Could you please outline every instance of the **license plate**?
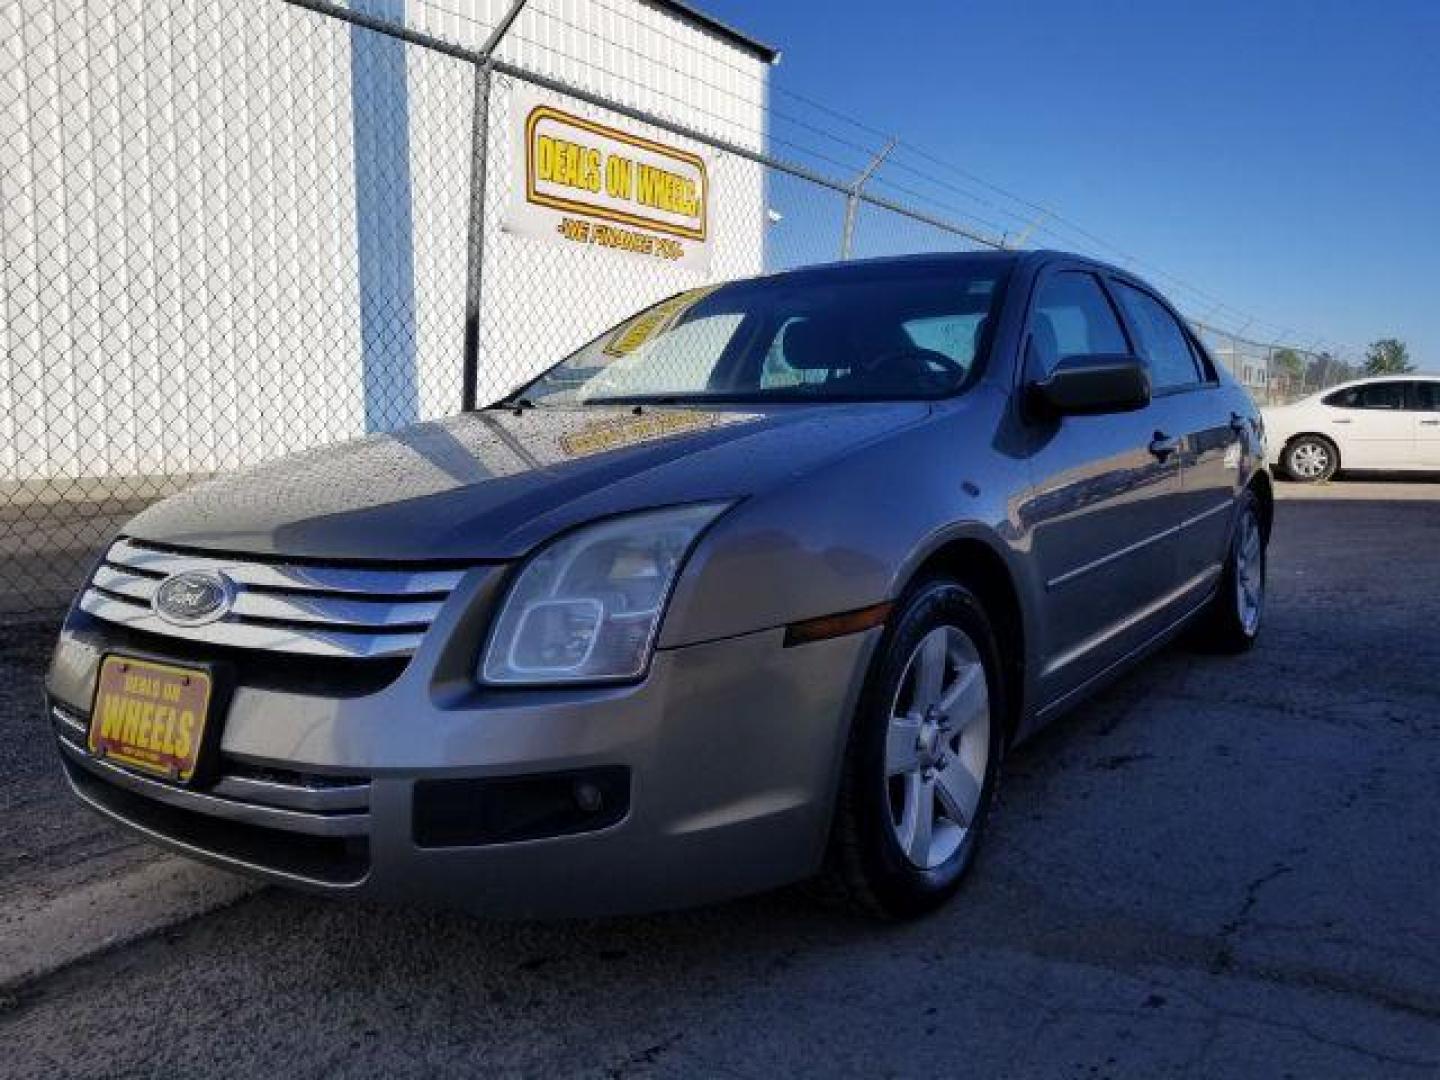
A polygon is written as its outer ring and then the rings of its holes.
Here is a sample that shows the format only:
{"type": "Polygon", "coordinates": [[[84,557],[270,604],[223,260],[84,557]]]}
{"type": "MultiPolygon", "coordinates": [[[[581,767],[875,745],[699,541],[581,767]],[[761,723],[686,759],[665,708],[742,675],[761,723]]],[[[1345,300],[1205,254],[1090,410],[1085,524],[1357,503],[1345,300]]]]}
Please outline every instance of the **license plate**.
{"type": "Polygon", "coordinates": [[[195,772],[213,689],[212,675],[205,669],[166,664],[119,655],[108,655],[102,660],[88,738],[89,749],[96,756],[175,781],[188,782],[195,772]]]}

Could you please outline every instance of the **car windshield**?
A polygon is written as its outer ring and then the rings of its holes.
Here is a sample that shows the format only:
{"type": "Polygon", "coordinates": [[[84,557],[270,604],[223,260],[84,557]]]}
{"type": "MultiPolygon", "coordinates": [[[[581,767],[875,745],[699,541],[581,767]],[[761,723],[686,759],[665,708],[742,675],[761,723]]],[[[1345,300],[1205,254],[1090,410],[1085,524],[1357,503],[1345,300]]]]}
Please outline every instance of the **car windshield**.
{"type": "Polygon", "coordinates": [[[593,341],[508,398],[536,405],[578,405],[640,402],[812,400],[825,401],[940,397],[967,387],[980,368],[983,332],[997,303],[1009,266],[992,261],[957,262],[937,268],[932,264],[776,276],[687,291],[645,310],[593,341]]]}

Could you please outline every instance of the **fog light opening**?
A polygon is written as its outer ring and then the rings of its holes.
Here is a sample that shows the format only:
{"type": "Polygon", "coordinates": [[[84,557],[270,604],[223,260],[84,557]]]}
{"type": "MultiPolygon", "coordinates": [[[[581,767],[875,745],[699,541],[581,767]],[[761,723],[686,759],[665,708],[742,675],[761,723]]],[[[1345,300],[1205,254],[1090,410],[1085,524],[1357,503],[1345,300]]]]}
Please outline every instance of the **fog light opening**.
{"type": "Polygon", "coordinates": [[[574,786],[574,796],[577,807],[583,812],[589,814],[597,813],[604,807],[604,800],[603,793],[597,785],[588,781],[579,781],[574,786]]]}

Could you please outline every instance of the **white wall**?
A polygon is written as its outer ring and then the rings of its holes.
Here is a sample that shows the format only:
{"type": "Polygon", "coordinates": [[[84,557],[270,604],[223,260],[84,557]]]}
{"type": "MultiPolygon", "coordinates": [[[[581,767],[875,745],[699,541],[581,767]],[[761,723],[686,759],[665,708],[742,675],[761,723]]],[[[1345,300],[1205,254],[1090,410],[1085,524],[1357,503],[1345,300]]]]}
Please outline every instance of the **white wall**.
{"type": "Polygon", "coordinates": [[[355,403],[344,391],[360,362],[353,320],[309,317],[311,311],[354,307],[353,282],[345,273],[308,273],[302,295],[290,267],[353,264],[354,240],[347,36],[279,4],[267,4],[264,18],[244,18],[234,5],[187,13],[185,5],[127,0],[41,4],[3,0],[4,50],[0,143],[0,242],[3,246],[4,353],[0,363],[0,477],[169,472],[227,467],[355,428],[355,403]],[[307,379],[306,397],[325,397],[331,408],[301,415],[294,387],[297,365],[323,354],[328,380],[307,379]]]}
{"type": "MultiPolygon", "coordinates": [[[[414,365],[414,414],[427,418],[456,410],[460,397],[473,69],[462,61],[404,46],[401,114],[409,125],[398,177],[384,175],[379,199],[357,188],[356,131],[382,141],[397,139],[394,101],[364,103],[380,112],[355,116],[356,36],[348,26],[273,0],[198,4],[177,0],[0,0],[0,246],[4,273],[0,324],[0,480],[191,473],[227,469],[366,430],[365,365],[414,365]]],[[[636,0],[534,0],[503,50],[505,58],[759,148],[763,140],[764,64],[721,39],[636,0]]],[[[649,300],[697,283],[697,275],[615,252],[572,250],[504,234],[498,226],[510,179],[509,85],[497,79],[491,113],[482,392],[507,387],[649,300]]],[[[763,257],[764,182],[758,165],[718,158],[713,174],[716,278],[756,272],[763,257]]],[[[408,0],[408,24],[473,48],[499,13],[503,0],[408,0]]],[[[673,140],[611,116],[621,126],[673,140]]]]}

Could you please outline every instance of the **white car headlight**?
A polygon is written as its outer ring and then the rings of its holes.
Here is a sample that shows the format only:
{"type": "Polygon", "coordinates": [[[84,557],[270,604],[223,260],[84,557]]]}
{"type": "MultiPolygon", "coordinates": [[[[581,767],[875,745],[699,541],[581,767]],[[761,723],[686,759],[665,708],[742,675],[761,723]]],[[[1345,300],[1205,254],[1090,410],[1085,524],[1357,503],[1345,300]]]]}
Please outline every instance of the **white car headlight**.
{"type": "Polygon", "coordinates": [[[529,684],[633,679],[644,673],[672,587],[685,560],[702,530],[731,504],[708,503],[635,513],[591,524],[552,540],[531,557],[511,586],[491,630],[478,674],[490,684],[529,684]]]}

